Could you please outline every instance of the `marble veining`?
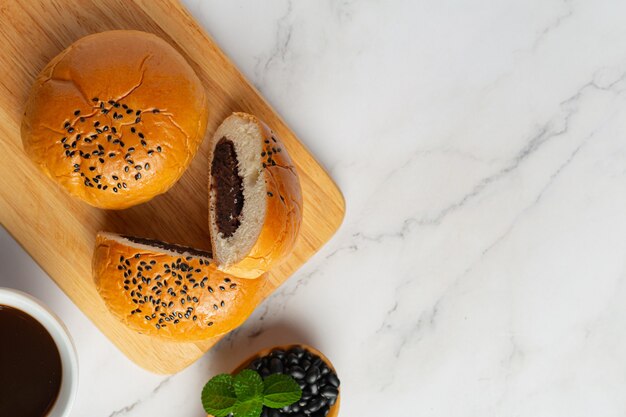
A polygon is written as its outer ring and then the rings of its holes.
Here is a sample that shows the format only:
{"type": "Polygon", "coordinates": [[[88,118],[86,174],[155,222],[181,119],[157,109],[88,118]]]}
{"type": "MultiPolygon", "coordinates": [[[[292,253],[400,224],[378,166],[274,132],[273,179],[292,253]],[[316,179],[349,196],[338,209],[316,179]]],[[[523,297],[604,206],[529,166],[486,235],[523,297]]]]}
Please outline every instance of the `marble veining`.
{"type": "Polygon", "coordinates": [[[626,4],[615,0],[445,1],[436,2],[363,0],[277,1],[272,2],[183,0],[200,23],[270,102],[337,181],[347,200],[346,220],[334,238],[308,263],[257,309],[253,316],[194,365],[171,377],[149,374],[128,361],[73,305],[4,231],[1,235],[0,285],[24,289],[45,300],[64,319],[78,346],[81,382],[74,416],[134,417],[147,416],[203,416],[199,398],[202,386],[211,375],[229,370],[255,351],[271,345],[301,342],[314,345],[332,359],[342,380],[342,416],[615,416],[626,414],[626,261],[626,94],[626,4]]]}

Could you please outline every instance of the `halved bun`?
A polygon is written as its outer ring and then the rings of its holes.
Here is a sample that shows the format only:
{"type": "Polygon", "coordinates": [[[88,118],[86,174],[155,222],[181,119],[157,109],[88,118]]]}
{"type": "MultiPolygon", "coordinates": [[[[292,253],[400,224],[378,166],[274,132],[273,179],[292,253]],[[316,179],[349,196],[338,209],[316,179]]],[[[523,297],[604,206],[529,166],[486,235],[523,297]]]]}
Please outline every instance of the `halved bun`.
{"type": "Polygon", "coordinates": [[[213,253],[222,270],[244,278],[254,278],[268,271],[290,253],[298,235],[302,218],[302,195],[298,175],[283,143],[268,127],[254,116],[243,113],[234,113],[223,121],[212,138],[209,157],[210,166],[209,185],[209,221],[213,253]]]}
{"type": "Polygon", "coordinates": [[[122,209],[144,202],[168,190],[180,177],[192,160],[204,136],[208,117],[207,95],[201,82],[186,60],[169,44],[155,35],[138,31],[118,30],[89,35],[75,42],[53,59],[43,70],[34,83],[26,107],[21,129],[24,150],[44,173],[73,195],[96,207],[111,209],[122,209]]]}
{"type": "Polygon", "coordinates": [[[109,233],[98,233],[93,260],[93,273],[97,289],[111,312],[132,329],[141,333],[178,341],[192,341],[210,338],[227,332],[242,324],[262,299],[262,289],[267,284],[266,276],[253,280],[236,278],[218,270],[209,253],[181,246],[148,239],[122,236],[109,233]]]}

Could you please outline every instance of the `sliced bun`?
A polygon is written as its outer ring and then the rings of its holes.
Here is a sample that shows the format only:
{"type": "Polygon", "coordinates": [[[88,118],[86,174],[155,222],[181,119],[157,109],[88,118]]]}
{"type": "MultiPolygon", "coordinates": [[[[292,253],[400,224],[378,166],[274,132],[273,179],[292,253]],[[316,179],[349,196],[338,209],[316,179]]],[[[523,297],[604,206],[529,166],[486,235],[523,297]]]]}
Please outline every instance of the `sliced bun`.
{"type": "Polygon", "coordinates": [[[93,260],[93,273],[97,289],[111,312],[132,329],[141,333],[177,341],[196,341],[220,335],[237,327],[250,315],[262,298],[262,289],[267,284],[266,275],[256,280],[240,279],[226,274],[218,270],[209,253],[190,248],[148,239],[122,236],[108,233],[98,233],[93,260]]]}
{"type": "Polygon", "coordinates": [[[155,35],[138,31],[118,30],[89,35],[73,43],[50,62],[36,79],[30,93],[21,127],[22,138],[25,151],[44,173],[57,182],[71,194],[94,206],[109,209],[122,209],[144,202],[168,190],[180,177],[190,163],[204,137],[208,116],[207,95],[201,82],[185,59],[169,44],[155,35]]]}
{"type": "Polygon", "coordinates": [[[212,138],[209,159],[209,221],[213,254],[223,270],[245,278],[254,278],[268,271],[290,253],[298,235],[302,218],[302,195],[298,175],[283,143],[268,127],[254,116],[243,113],[234,113],[223,121],[212,138]]]}

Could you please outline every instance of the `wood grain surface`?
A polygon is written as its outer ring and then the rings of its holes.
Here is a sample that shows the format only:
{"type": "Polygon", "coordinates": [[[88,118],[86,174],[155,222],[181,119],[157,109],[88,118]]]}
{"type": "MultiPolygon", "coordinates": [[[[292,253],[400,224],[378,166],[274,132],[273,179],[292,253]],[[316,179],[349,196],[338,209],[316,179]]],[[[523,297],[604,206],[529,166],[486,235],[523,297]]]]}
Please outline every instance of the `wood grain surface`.
{"type": "Polygon", "coordinates": [[[103,333],[131,359],[144,368],[157,373],[174,373],[194,362],[217,342],[218,338],[196,343],[179,343],[167,342],[134,333],[115,320],[99,297],[92,281],[90,265],[96,231],[103,230],[131,234],[209,249],[207,185],[208,165],[206,140],[187,172],[169,192],[145,204],[124,211],[107,211],[96,209],[73,199],[39,171],[23,152],[19,130],[23,110],[31,83],[48,61],[74,41],[88,34],[113,29],[135,29],[156,33],[174,46],[187,58],[206,86],[211,102],[207,138],[225,117],[234,111],[245,111],[256,115],[267,122],[284,141],[299,171],[304,195],[303,223],[300,236],[292,256],[271,274],[272,286],[265,295],[269,295],[322,246],[334,233],[342,221],[345,207],[341,193],[324,170],[284,123],[179,3],[174,0],[104,0],[100,1],[72,0],[10,1],[0,0],[0,65],[3,75],[0,79],[0,222],[103,333]]]}

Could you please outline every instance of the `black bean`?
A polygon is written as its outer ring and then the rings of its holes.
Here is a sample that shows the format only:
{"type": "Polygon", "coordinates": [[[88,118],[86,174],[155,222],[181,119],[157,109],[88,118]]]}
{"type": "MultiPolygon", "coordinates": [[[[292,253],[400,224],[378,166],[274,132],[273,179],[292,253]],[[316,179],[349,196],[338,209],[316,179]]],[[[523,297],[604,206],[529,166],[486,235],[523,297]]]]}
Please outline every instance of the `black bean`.
{"type": "Polygon", "coordinates": [[[285,359],[286,363],[292,365],[297,365],[299,362],[299,360],[296,354],[294,353],[288,353],[285,359]]]}
{"type": "Polygon", "coordinates": [[[319,410],[324,406],[328,403],[327,402],[326,399],[319,397],[307,403],[307,410],[311,413],[315,412],[319,410]]]}
{"type": "Polygon", "coordinates": [[[326,378],[326,379],[328,382],[330,384],[336,388],[337,388],[340,386],[340,382],[337,376],[334,372],[331,372],[326,378]]]}
{"type": "Polygon", "coordinates": [[[312,395],[315,396],[318,394],[319,390],[318,384],[316,383],[314,383],[309,385],[309,389],[312,395]]]}
{"type": "Polygon", "coordinates": [[[293,378],[297,379],[301,379],[305,377],[305,371],[301,368],[297,366],[295,366],[290,369],[289,373],[293,378]]]}
{"type": "Polygon", "coordinates": [[[270,362],[270,369],[272,373],[272,374],[283,373],[284,368],[282,363],[280,359],[276,358],[272,358],[270,362]]]}
{"type": "Polygon", "coordinates": [[[278,349],[271,352],[270,356],[275,357],[282,359],[285,355],[285,351],[280,349],[278,349]]]}
{"type": "Polygon", "coordinates": [[[271,372],[267,367],[263,367],[259,372],[262,377],[265,378],[271,374],[271,372]]]}
{"type": "Polygon", "coordinates": [[[308,360],[302,360],[300,363],[300,365],[303,369],[308,370],[310,368],[311,364],[312,363],[308,360]]]}
{"type": "Polygon", "coordinates": [[[305,378],[306,382],[310,384],[312,384],[317,381],[320,377],[320,373],[319,368],[312,366],[307,372],[305,378]]]}
{"type": "Polygon", "coordinates": [[[298,358],[302,358],[304,356],[305,352],[306,351],[302,348],[300,347],[297,347],[290,349],[290,352],[296,354],[296,355],[298,358]]]}
{"type": "Polygon", "coordinates": [[[335,388],[331,386],[324,386],[320,391],[320,395],[328,399],[332,398],[336,398],[338,395],[338,390],[335,388]]]}
{"type": "Polygon", "coordinates": [[[275,409],[268,409],[268,413],[267,416],[270,417],[281,417],[281,414],[279,410],[275,409]]]}

